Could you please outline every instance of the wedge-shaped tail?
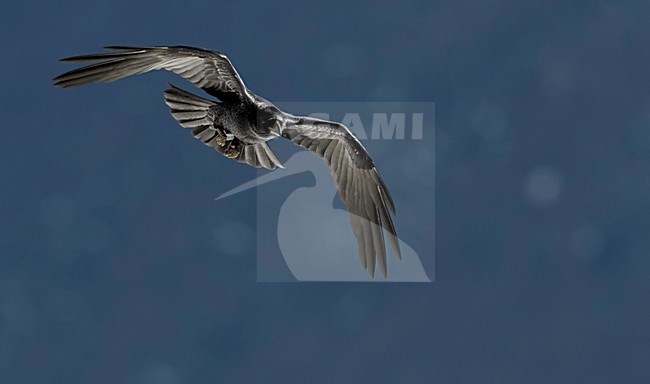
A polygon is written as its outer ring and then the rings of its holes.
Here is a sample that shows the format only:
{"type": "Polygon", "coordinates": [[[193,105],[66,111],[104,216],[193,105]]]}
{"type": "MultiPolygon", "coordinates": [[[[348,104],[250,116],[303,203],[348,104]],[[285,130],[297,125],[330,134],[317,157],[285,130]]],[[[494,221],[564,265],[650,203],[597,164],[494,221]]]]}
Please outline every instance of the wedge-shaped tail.
{"type": "Polygon", "coordinates": [[[165,102],[169,107],[172,115],[183,128],[194,128],[204,126],[213,126],[213,121],[210,115],[210,108],[218,106],[216,102],[206,99],[183,90],[171,84],[169,85],[172,87],[164,92],[165,102]]]}

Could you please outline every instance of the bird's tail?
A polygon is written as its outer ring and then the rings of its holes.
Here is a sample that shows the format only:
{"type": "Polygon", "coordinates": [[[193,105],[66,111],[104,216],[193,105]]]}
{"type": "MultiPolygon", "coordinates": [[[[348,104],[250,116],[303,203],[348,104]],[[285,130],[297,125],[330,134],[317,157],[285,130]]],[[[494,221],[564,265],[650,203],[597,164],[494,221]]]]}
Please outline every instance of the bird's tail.
{"type": "Polygon", "coordinates": [[[183,128],[196,128],[202,126],[211,126],[213,122],[208,115],[210,107],[217,105],[217,103],[193,94],[177,87],[170,83],[171,88],[164,92],[165,103],[169,106],[172,115],[183,128]]]}

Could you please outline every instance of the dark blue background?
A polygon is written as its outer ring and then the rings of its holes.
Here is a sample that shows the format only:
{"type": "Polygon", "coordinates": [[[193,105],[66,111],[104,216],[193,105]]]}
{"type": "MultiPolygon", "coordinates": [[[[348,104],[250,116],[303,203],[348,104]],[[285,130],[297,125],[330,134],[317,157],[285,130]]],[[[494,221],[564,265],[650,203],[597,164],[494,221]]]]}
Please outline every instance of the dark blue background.
{"type": "MultiPolygon", "coordinates": [[[[260,4],[245,2],[60,2],[4,4],[0,23],[2,120],[0,162],[0,383],[402,382],[561,383],[647,382],[649,373],[650,119],[650,5],[646,2],[485,1],[330,3],[326,5],[283,2],[260,4]],[[93,52],[112,44],[185,44],[217,49],[230,55],[249,87],[270,100],[315,101],[435,101],[437,114],[437,213],[436,282],[432,284],[256,284],[255,244],[245,243],[231,253],[220,252],[219,224],[234,219],[254,236],[255,192],[241,195],[224,208],[211,200],[224,188],[252,178],[256,171],[231,166],[175,127],[160,96],[169,75],[157,74],[67,92],[50,86],[52,77],[71,67],[55,61],[64,56],[93,52]]],[[[419,226],[405,220],[400,231],[418,231],[419,226]]]]}

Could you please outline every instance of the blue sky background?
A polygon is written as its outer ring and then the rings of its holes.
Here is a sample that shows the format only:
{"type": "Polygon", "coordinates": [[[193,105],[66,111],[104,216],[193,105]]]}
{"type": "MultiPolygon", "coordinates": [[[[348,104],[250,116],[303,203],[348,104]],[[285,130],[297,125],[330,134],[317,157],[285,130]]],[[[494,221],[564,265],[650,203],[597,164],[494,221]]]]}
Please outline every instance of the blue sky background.
{"type": "MultiPolygon", "coordinates": [[[[16,2],[3,5],[1,50],[0,253],[0,383],[27,383],[401,382],[562,383],[647,382],[650,375],[649,287],[650,207],[650,31],[648,2],[555,1],[331,2],[326,4],[195,1],[181,2],[61,2],[16,2]],[[251,89],[273,101],[436,101],[436,280],[435,284],[257,284],[255,243],[243,243],[237,252],[221,252],[219,223],[236,221],[242,230],[255,232],[255,193],[241,194],[222,207],[212,200],[219,192],[255,177],[255,170],[234,166],[199,144],[170,119],[161,94],[171,76],[156,74],[70,91],[52,88],[50,78],[70,68],[56,59],[96,51],[109,44],[196,45],[227,52],[251,89]]],[[[421,231],[417,222],[402,221],[401,232],[421,231]]]]}

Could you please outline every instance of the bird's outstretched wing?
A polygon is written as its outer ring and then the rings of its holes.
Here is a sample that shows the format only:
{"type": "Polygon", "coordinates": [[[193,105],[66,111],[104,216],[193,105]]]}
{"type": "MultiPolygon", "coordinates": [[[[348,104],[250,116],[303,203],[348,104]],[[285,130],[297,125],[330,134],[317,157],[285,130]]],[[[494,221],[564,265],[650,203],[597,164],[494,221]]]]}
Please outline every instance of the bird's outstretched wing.
{"type": "Polygon", "coordinates": [[[372,160],[363,146],[345,126],[337,123],[304,117],[296,118],[295,123],[287,126],[283,131],[282,136],[322,157],[330,168],[341,199],[349,211],[351,226],[358,242],[359,254],[363,266],[373,277],[377,259],[383,275],[387,276],[387,265],[383,229],[386,230],[397,257],[401,259],[399,244],[391,215],[395,213],[394,203],[372,160]]]}
{"type": "Polygon", "coordinates": [[[242,80],[229,60],[224,54],[199,48],[181,46],[167,47],[162,46],[154,47],[109,46],[105,48],[115,51],[104,53],[94,54],[71,57],[61,60],[68,62],[88,62],[92,64],[65,73],[53,79],[54,85],[66,88],[76,87],[98,82],[112,82],[130,76],[162,69],[176,73],[210,94],[224,101],[236,101],[251,100],[251,95],[246,88],[242,80]]]}

